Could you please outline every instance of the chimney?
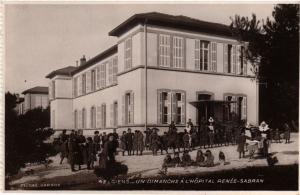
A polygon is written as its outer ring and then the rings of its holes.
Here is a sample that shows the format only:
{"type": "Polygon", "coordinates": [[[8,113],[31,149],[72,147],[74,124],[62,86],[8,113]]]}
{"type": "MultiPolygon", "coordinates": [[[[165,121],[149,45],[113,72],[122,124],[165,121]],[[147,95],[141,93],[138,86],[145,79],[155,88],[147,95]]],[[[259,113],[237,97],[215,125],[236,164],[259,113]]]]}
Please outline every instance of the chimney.
{"type": "Polygon", "coordinates": [[[80,66],[86,63],[86,59],[84,54],[83,56],[80,60],[80,66]]]}

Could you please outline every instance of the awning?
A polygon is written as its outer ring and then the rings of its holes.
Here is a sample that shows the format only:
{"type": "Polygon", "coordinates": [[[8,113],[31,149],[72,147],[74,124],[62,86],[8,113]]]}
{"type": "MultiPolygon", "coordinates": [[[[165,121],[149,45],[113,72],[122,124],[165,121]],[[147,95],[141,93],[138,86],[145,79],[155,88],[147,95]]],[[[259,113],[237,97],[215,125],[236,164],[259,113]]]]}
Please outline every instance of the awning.
{"type": "Polygon", "coordinates": [[[189,102],[190,104],[196,107],[199,107],[201,105],[227,105],[232,103],[236,103],[236,101],[232,101],[220,100],[197,100],[199,101],[195,101],[189,102]]]}

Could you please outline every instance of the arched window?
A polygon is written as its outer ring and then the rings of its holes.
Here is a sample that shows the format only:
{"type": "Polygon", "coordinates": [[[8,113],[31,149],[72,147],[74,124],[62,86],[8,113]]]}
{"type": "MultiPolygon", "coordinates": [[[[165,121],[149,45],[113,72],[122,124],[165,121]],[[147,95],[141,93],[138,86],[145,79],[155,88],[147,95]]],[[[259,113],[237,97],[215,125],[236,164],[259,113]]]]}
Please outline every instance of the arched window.
{"type": "Polygon", "coordinates": [[[84,107],[82,110],[82,128],[86,128],[86,110],[84,107]]]}
{"type": "Polygon", "coordinates": [[[78,127],[78,112],[76,109],[74,112],[74,128],[77,129],[78,127]]]}
{"type": "Polygon", "coordinates": [[[91,117],[90,116],[91,122],[91,128],[96,128],[96,109],[93,105],[93,107],[91,107],[90,115],[91,117]]]}

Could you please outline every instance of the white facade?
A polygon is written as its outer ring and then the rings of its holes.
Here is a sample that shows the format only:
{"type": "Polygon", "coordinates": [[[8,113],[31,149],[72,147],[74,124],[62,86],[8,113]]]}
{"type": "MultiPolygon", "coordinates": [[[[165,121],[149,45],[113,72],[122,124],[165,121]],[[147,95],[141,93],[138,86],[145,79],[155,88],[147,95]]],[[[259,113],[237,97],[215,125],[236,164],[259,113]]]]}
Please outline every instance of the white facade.
{"type": "MultiPolygon", "coordinates": [[[[228,109],[240,118],[254,124],[258,124],[257,95],[256,83],[253,74],[250,70],[250,65],[241,56],[245,45],[231,38],[185,31],[181,30],[147,25],[147,43],[145,39],[144,25],[137,25],[120,36],[115,50],[95,63],[69,76],[56,76],[51,78],[50,85],[51,115],[51,126],[55,129],[85,129],[87,134],[93,133],[93,130],[109,131],[114,128],[121,130],[130,127],[139,129],[144,128],[147,114],[147,126],[157,126],[165,129],[170,121],[176,120],[179,127],[183,127],[189,118],[196,124],[202,114],[190,103],[199,100],[201,94],[211,94],[211,100],[227,100],[241,103],[232,103],[228,109]],[[145,82],[145,59],[147,59],[147,86],[145,82]],[[147,108],[145,95],[147,90],[147,108]],[[147,44],[147,54],[144,52],[147,44]]],[[[215,118],[223,119],[227,118],[220,112],[220,108],[211,108],[215,118]]]]}

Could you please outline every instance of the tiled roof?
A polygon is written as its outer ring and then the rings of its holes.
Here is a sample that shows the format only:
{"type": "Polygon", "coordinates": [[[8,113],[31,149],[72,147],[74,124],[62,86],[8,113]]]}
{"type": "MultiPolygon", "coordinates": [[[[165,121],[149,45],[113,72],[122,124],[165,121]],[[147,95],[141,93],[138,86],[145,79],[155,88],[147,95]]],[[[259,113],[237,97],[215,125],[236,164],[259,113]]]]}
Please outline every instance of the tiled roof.
{"type": "Polygon", "coordinates": [[[119,36],[121,35],[133,27],[139,24],[143,24],[147,19],[147,24],[157,25],[160,26],[169,27],[177,29],[182,29],[190,31],[206,33],[229,37],[232,37],[232,33],[229,26],[223,24],[208,22],[180,15],[174,16],[176,15],[171,15],[155,12],[146,13],[136,14],[131,17],[109,32],[109,36],[119,36]]]}
{"type": "Polygon", "coordinates": [[[102,52],[96,56],[87,61],[86,63],[80,66],[76,69],[73,72],[72,70],[72,75],[73,75],[91,66],[108,57],[113,54],[117,53],[118,49],[117,45],[113,45],[113,46],[106,50],[102,52]]]}
{"type": "Polygon", "coordinates": [[[26,90],[21,93],[24,94],[24,95],[28,93],[33,94],[48,94],[48,87],[36,86],[38,87],[34,87],[26,90]]]}
{"type": "Polygon", "coordinates": [[[52,78],[57,75],[60,75],[71,76],[72,71],[76,70],[79,67],[70,66],[66,66],[68,67],[63,68],[53,71],[47,75],[46,74],[46,78],[52,78]]]}

